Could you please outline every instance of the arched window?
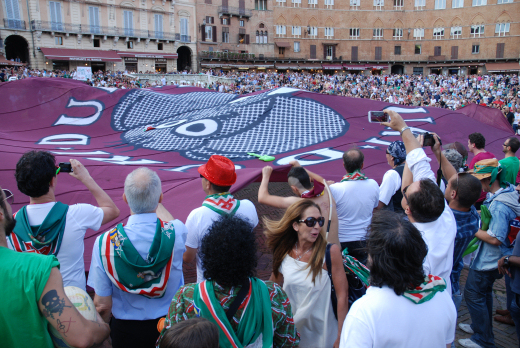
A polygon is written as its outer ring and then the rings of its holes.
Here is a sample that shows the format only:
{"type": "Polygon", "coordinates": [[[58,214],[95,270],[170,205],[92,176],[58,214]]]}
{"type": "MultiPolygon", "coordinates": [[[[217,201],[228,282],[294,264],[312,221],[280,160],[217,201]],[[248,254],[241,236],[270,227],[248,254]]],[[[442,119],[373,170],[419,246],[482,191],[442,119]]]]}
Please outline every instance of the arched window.
{"type": "Polygon", "coordinates": [[[259,32],[257,29],[256,34],[256,42],[257,44],[260,43],[260,39],[259,32]]]}

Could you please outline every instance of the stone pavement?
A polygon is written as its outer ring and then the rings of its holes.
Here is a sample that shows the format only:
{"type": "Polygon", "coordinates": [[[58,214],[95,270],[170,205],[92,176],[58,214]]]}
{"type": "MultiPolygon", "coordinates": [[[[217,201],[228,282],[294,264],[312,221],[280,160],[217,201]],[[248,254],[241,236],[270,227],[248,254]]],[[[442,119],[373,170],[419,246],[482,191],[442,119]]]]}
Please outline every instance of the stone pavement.
{"type": "MultiPolygon", "coordinates": [[[[258,204],[257,198],[259,183],[253,183],[243,189],[235,193],[235,197],[239,199],[248,199],[254,203],[257,209],[261,221],[254,231],[257,237],[259,262],[258,261],[257,276],[261,279],[268,280],[272,270],[271,258],[271,254],[266,245],[262,230],[263,229],[261,220],[263,216],[273,219],[280,219],[285,211],[258,204]]],[[[516,334],[515,327],[495,322],[494,327],[495,343],[497,348],[515,348],[519,346],[516,334]]],[[[504,278],[495,282],[494,291],[494,299],[493,310],[498,309],[505,309],[506,298],[504,278]]],[[[283,196],[289,196],[293,194],[286,183],[271,183],[269,186],[269,192],[274,195],[283,196]]],[[[196,268],[195,263],[184,265],[184,275],[186,283],[196,282],[196,268]]],[[[464,299],[458,313],[458,319],[457,323],[461,322],[466,323],[471,323],[471,319],[464,299]]],[[[462,331],[457,327],[456,334],[456,347],[461,347],[458,343],[458,339],[471,337],[462,331]]],[[[464,269],[461,275],[461,289],[463,289],[467,278],[468,270],[464,269]]]]}

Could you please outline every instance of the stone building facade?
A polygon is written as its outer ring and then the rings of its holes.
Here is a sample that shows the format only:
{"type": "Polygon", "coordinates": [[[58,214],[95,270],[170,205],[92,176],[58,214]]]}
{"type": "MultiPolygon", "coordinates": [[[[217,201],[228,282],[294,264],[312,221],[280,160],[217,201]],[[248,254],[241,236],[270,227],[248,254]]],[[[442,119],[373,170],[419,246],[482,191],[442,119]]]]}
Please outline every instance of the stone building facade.
{"type": "Polygon", "coordinates": [[[79,66],[91,66],[93,71],[101,70],[156,71],[170,72],[187,68],[195,71],[197,58],[196,44],[195,1],[147,0],[24,0],[0,0],[2,4],[0,11],[3,20],[0,24],[0,54],[9,60],[13,59],[27,63],[34,68],[71,70],[79,66]]]}

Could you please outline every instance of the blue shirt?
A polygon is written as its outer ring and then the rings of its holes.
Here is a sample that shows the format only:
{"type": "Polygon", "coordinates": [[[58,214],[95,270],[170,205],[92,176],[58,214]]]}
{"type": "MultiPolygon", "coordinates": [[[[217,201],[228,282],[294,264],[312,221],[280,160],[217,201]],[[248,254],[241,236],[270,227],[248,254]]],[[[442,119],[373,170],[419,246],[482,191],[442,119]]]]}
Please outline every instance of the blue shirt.
{"type": "MultiPolygon", "coordinates": [[[[175,235],[174,255],[172,263],[170,275],[164,297],[152,299],[139,295],[131,294],[121,291],[111,282],[104,269],[100,258],[99,241],[99,235],[94,244],[89,275],[87,284],[93,288],[97,296],[112,296],[112,313],[115,318],[125,320],[146,320],[155,319],[166,315],[172,299],[178,290],[184,283],[182,268],[187,230],[184,224],[178,220],[173,220],[175,235]]],[[[128,222],[124,227],[126,234],[141,257],[146,260],[151,245],[156,231],[157,215],[153,213],[130,215],[128,222]]]]}
{"type": "Polygon", "coordinates": [[[452,209],[457,225],[457,234],[455,240],[453,259],[453,268],[451,274],[452,292],[457,294],[460,290],[459,281],[461,272],[463,268],[463,258],[462,256],[469,243],[474,237],[475,233],[478,231],[480,218],[476,209],[473,205],[468,213],[452,209]]]}

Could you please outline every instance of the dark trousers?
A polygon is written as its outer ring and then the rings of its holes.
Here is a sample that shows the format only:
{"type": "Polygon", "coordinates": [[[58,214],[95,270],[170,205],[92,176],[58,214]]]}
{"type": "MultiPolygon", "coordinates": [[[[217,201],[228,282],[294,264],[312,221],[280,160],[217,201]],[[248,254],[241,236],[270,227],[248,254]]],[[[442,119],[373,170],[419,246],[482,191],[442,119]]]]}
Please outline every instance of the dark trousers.
{"type": "Polygon", "coordinates": [[[366,241],[364,240],[360,240],[362,241],[341,242],[341,247],[342,251],[346,248],[348,248],[348,254],[354,257],[359,261],[365,265],[366,265],[368,255],[367,254],[365,250],[366,246],[366,241]]]}
{"type": "Polygon", "coordinates": [[[157,324],[160,318],[151,320],[123,320],[112,317],[110,322],[112,345],[113,348],[154,348],[159,335],[157,328],[157,324]]]}
{"type": "Polygon", "coordinates": [[[514,321],[518,339],[519,339],[520,342],[520,294],[513,293],[513,296],[512,301],[510,307],[510,311],[513,321],[514,321]]]}

